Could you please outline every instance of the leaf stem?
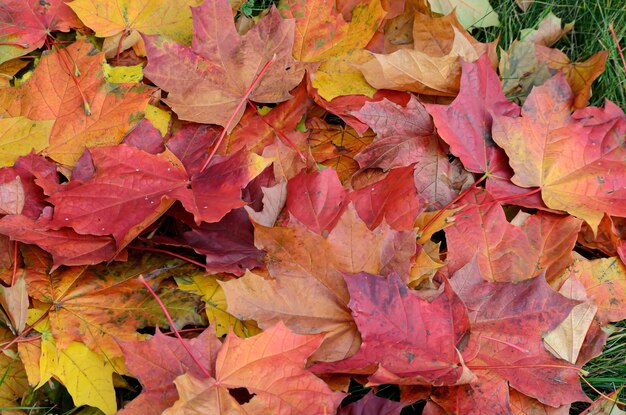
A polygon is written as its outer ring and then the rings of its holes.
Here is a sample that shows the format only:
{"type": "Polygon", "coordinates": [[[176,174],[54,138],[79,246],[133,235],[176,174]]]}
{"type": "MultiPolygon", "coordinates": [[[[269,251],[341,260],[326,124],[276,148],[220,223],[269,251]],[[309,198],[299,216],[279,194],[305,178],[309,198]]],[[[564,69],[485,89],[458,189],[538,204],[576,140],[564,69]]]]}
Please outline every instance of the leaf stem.
{"type": "Polygon", "coordinates": [[[583,373],[582,369],[572,366],[554,365],[549,365],[513,365],[491,366],[483,366],[465,365],[471,370],[502,370],[519,368],[523,369],[542,368],[549,368],[566,369],[578,371],[579,373],[583,373]]]}
{"type": "Polygon", "coordinates": [[[487,178],[487,173],[485,173],[479,180],[475,182],[469,187],[461,193],[454,199],[447,204],[441,209],[439,211],[420,231],[421,234],[424,234],[427,229],[451,206],[459,201],[465,197],[472,189],[477,188],[477,186],[487,178]]]}
{"type": "Polygon", "coordinates": [[[59,60],[63,65],[73,81],[76,86],[79,93],[83,102],[84,111],[86,115],[91,116],[92,114],[88,101],[83,91],[77,78],[80,74],[76,65],[75,66],[75,71],[71,70],[69,65],[62,53],[56,41],[51,35],[46,38],[46,44],[49,38],[52,46],[56,48],[59,60]]]}
{"type": "Polygon", "coordinates": [[[500,202],[517,199],[529,196],[540,192],[542,188],[538,187],[537,188],[527,192],[521,194],[503,197],[503,198],[496,199],[492,202],[500,202]]]}
{"type": "Polygon", "coordinates": [[[167,310],[163,302],[146,281],[143,276],[144,275],[139,275],[138,279],[146,288],[154,298],[157,302],[164,313],[169,323],[171,328],[183,347],[202,372],[207,378],[212,377],[208,371],[199,361],[189,348],[187,344],[181,336],[176,328],[171,316],[167,310]]]}
{"type": "Polygon", "coordinates": [[[13,42],[0,42],[0,46],[5,46],[3,45],[12,46],[17,46],[25,49],[29,47],[29,44],[25,43],[13,42]]]}
{"type": "Polygon", "coordinates": [[[16,278],[17,270],[17,262],[18,242],[16,239],[14,242],[14,246],[13,265],[13,270],[12,277],[11,286],[14,286],[16,278]]]}
{"type": "Polygon", "coordinates": [[[209,156],[200,170],[200,173],[204,171],[209,164],[215,154],[220,146],[228,130],[234,119],[248,99],[248,98],[256,87],[267,70],[269,66],[274,62],[275,56],[265,64],[261,70],[256,76],[254,80],[231,115],[226,124],[214,147],[209,156]]]}
{"type": "Polygon", "coordinates": [[[115,61],[116,65],[119,63],[119,58],[123,41],[125,37],[129,34],[128,30],[124,30],[122,33],[118,42],[115,61]]]}
{"type": "Polygon", "coordinates": [[[626,70],[626,60],[623,53],[622,49],[620,46],[619,41],[614,31],[612,22],[610,22],[608,26],[614,41],[616,45],[616,47],[621,58],[624,68],[625,72],[626,70]]]}
{"type": "Polygon", "coordinates": [[[49,314],[52,307],[52,304],[34,323],[30,325],[21,333],[12,340],[3,346],[1,350],[6,350],[12,346],[14,344],[20,342],[20,339],[23,339],[25,335],[26,335],[31,331],[33,330],[35,326],[46,318],[49,314]]]}
{"type": "MultiPolygon", "coordinates": [[[[626,402],[619,401],[618,399],[614,399],[604,394],[593,386],[593,385],[584,378],[584,376],[579,376],[591,389],[603,398],[610,401],[620,405],[626,405],[626,402]]],[[[581,413],[581,415],[587,412],[586,410],[585,412],[581,413]]],[[[587,408],[590,409],[592,408],[587,408]]]]}
{"type": "Polygon", "coordinates": [[[529,351],[528,350],[506,341],[489,336],[485,335],[481,333],[479,337],[500,343],[510,347],[523,353],[529,353],[529,351]]]}
{"type": "MultiPolygon", "coordinates": [[[[41,337],[41,335],[38,335],[34,336],[26,338],[22,338],[14,342],[13,343],[13,344],[18,343],[24,343],[40,339],[41,337]]],[[[3,346],[8,345],[12,342],[5,342],[0,344],[0,347],[5,347],[3,346]]]]}

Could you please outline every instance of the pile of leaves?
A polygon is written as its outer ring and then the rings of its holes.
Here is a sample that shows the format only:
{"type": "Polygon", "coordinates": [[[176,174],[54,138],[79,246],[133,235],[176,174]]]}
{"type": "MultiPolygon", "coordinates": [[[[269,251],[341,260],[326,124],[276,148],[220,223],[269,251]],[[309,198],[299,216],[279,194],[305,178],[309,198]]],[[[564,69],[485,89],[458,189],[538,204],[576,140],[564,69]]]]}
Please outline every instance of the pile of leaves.
{"type": "Polygon", "coordinates": [[[572,28],[551,14],[498,56],[495,43],[478,43],[467,29],[499,24],[487,1],[283,0],[257,16],[237,12],[242,3],[223,0],[4,0],[0,5],[0,301],[0,407],[9,415],[55,403],[54,413],[73,407],[62,396],[68,392],[79,414],[334,414],[395,414],[419,401],[425,414],[567,414],[572,403],[590,400],[581,390],[582,366],[602,351],[612,323],[626,318],[626,118],[622,110],[608,100],[603,108],[587,106],[593,80],[602,73],[607,55],[602,51],[583,62],[572,62],[552,45],[572,28]],[[395,385],[400,395],[396,402],[373,394],[384,385],[395,385]],[[358,384],[373,390],[360,400],[358,384]]]}

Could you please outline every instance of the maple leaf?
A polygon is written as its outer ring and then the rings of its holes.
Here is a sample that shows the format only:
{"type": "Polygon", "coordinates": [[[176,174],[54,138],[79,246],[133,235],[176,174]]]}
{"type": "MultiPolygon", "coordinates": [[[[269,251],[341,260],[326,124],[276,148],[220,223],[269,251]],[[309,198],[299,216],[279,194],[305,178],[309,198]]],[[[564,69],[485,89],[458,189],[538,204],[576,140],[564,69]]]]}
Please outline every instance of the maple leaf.
{"type": "Polygon", "coordinates": [[[556,408],[545,405],[536,400],[516,391],[512,387],[509,391],[509,397],[511,409],[515,415],[569,415],[571,405],[567,404],[556,408]]]}
{"type": "Polygon", "coordinates": [[[298,60],[306,62],[315,62],[346,53],[356,49],[362,49],[367,45],[386,13],[381,5],[380,0],[370,0],[357,5],[351,12],[352,17],[349,23],[344,20],[344,16],[336,10],[334,1],[330,0],[307,1],[303,0],[281,0],[278,7],[283,17],[288,18],[295,18],[296,35],[293,47],[293,56],[298,60]]]}
{"type": "MultiPolygon", "coordinates": [[[[212,0],[192,9],[194,32],[191,48],[157,36],[144,36],[148,60],[144,74],[159,86],[169,92],[168,97],[164,100],[181,119],[226,126],[228,120],[265,64],[273,61],[250,96],[251,101],[273,103],[290,99],[289,91],[299,84],[304,73],[302,68],[291,56],[294,21],[282,20],[275,8],[255,26],[242,37],[238,34],[232,22],[231,8],[226,0],[212,0]],[[184,82],[179,79],[180,73],[186,74],[184,82]]],[[[231,131],[243,113],[243,106],[236,114],[229,127],[231,131]]]]}
{"type": "Polygon", "coordinates": [[[24,207],[25,197],[24,189],[19,176],[15,176],[13,180],[0,184],[0,215],[20,215],[24,207]]]}
{"type": "Polygon", "coordinates": [[[0,5],[0,64],[28,53],[42,46],[46,38],[51,32],[58,31],[67,32],[73,27],[79,27],[80,23],[72,11],[66,4],[68,0],[48,0],[44,2],[37,0],[9,0],[0,5]]]}
{"type": "Polygon", "coordinates": [[[463,68],[460,91],[456,99],[449,106],[426,104],[425,107],[432,117],[440,137],[450,146],[450,151],[462,161],[464,167],[469,171],[492,174],[502,169],[506,164],[506,159],[501,149],[496,146],[491,137],[491,130],[493,119],[493,114],[514,116],[520,113],[518,106],[506,100],[502,92],[499,80],[496,73],[490,66],[487,55],[482,55],[476,63],[462,63],[463,68]]]}
{"type": "Polygon", "coordinates": [[[376,139],[353,158],[358,162],[362,169],[371,168],[380,168],[386,171],[395,167],[403,167],[418,162],[430,156],[431,143],[436,138],[433,124],[424,107],[415,97],[411,97],[406,106],[400,106],[386,99],[376,103],[367,102],[359,111],[354,113],[357,118],[371,127],[377,135],[376,139]]]}
{"type": "Polygon", "coordinates": [[[236,153],[226,156],[215,156],[204,170],[191,176],[191,192],[174,191],[173,195],[179,199],[187,211],[193,214],[197,223],[203,221],[211,223],[220,221],[225,215],[233,209],[241,207],[246,204],[242,199],[241,192],[244,187],[270,165],[272,158],[259,156],[241,149],[236,153]]]}
{"type": "Polygon", "coordinates": [[[420,198],[415,185],[414,174],[414,165],[402,168],[392,169],[385,178],[377,182],[354,191],[351,195],[351,199],[359,215],[371,230],[378,227],[384,219],[394,230],[408,230],[413,229],[414,222],[423,209],[420,202],[420,198]]]}
{"type": "Polygon", "coordinates": [[[174,203],[173,197],[178,196],[189,199],[187,188],[188,176],[181,167],[175,167],[165,155],[152,155],[126,145],[119,146],[91,148],[91,153],[96,170],[94,176],[85,182],[71,183],[64,189],[52,195],[48,200],[55,206],[53,220],[48,224],[49,228],[71,227],[80,234],[99,235],[112,235],[119,251],[162,214],[174,203]]]}
{"type": "Polygon", "coordinates": [[[241,278],[221,284],[226,294],[229,312],[239,318],[256,320],[261,328],[271,326],[280,320],[297,333],[308,334],[328,332],[326,339],[312,360],[331,361],[341,359],[355,352],[359,344],[359,336],[347,306],[350,295],[340,272],[357,273],[362,271],[379,273],[387,267],[403,274],[408,280],[408,259],[415,253],[414,232],[398,232],[380,227],[371,232],[350,205],[326,238],[310,231],[301,225],[267,228],[259,225],[255,226],[255,245],[267,252],[271,279],[250,273],[241,278]],[[406,270],[394,265],[406,261],[406,270]],[[405,248],[396,253],[398,245],[405,248]]]}
{"type": "MultiPolygon", "coordinates": [[[[174,404],[178,397],[174,381],[177,377],[186,373],[200,378],[203,374],[178,339],[164,335],[158,328],[154,335],[148,340],[137,342],[118,342],[124,354],[125,364],[131,374],[140,380],[142,387],[142,392],[119,412],[120,415],[133,415],[146,414],[146,410],[150,407],[150,413],[159,414],[174,404]]],[[[196,338],[189,340],[182,340],[193,354],[197,361],[211,372],[215,372],[215,362],[218,352],[222,345],[210,329],[206,329],[196,338]]]]}
{"type": "Polygon", "coordinates": [[[0,105],[9,115],[16,116],[22,115],[32,120],[54,120],[49,140],[50,144],[44,150],[44,154],[62,164],[73,166],[86,147],[111,145],[119,143],[130,128],[141,119],[152,89],[142,84],[109,84],[104,81],[102,71],[104,56],[86,39],[80,39],[63,50],[56,49],[51,53],[44,54],[32,76],[20,88],[8,88],[0,89],[0,105]],[[74,71],[79,71],[80,76],[76,77],[77,83],[73,80],[74,71]]]}
{"type": "Polygon", "coordinates": [[[322,235],[327,234],[335,225],[347,206],[348,192],[343,188],[335,170],[330,168],[308,174],[304,171],[287,182],[287,193],[286,206],[291,215],[311,230],[322,235]]]}
{"type": "Polygon", "coordinates": [[[623,145],[626,128],[626,115],[610,111],[610,107],[579,123],[572,119],[569,109],[572,103],[572,92],[561,73],[547,81],[544,85],[534,88],[523,106],[522,117],[494,116],[493,138],[510,156],[510,164],[515,172],[511,182],[523,187],[540,186],[542,199],[548,207],[564,211],[585,220],[595,231],[605,213],[626,217],[626,204],[622,203],[626,195],[625,185],[626,173],[622,162],[626,156],[626,151],[623,145]],[[594,124],[605,124],[599,135],[594,124]]]}
{"type": "MultiPolygon", "coordinates": [[[[44,311],[48,310],[51,330],[58,347],[63,350],[74,341],[81,341],[93,351],[110,359],[122,356],[120,349],[114,338],[126,341],[139,340],[142,336],[134,330],[142,327],[159,325],[163,327],[167,326],[167,321],[160,313],[156,313],[157,307],[149,292],[137,280],[137,275],[146,274],[155,276],[151,283],[155,288],[177,268],[177,264],[166,264],[163,260],[153,257],[145,257],[138,261],[89,268],[85,267],[74,267],[48,274],[47,269],[33,269],[25,274],[29,294],[39,302],[39,309],[44,311]]],[[[189,317],[189,311],[196,309],[197,296],[177,292],[178,298],[166,299],[166,302],[179,302],[171,310],[183,324],[189,317]],[[176,312],[181,303],[185,303],[188,311],[176,312]]]]}
{"type": "Polygon", "coordinates": [[[513,388],[544,403],[555,407],[581,400],[587,400],[582,392],[577,374],[578,368],[554,357],[544,348],[542,335],[555,328],[564,319],[578,302],[565,297],[550,288],[542,275],[518,283],[502,282],[486,282],[483,278],[476,262],[472,261],[455,273],[450,282],[453,289],[468,309],[472,335],[479,346],[478,352],[473,359],[469,358],[467,364],[470,369],[476,371],[483,369],[490,370],[507,380],[513,388]]]}
{"type": "Polygon", "coordinates": [[[342,119],[347,125],[353,128],[360,137],[369,129],[367,124],[361,121],[352,115],[352,112],[358,111],[367,102],[374,102],[379,101],[385,98],[399,105],[405,106],[410,99],[411,95],[405,92],[386,90],[378,90],[371,98],[364,95],[357,95],[339,96],[330,101],[323,99],[317,92],[317,91],[311,84],[310,76],[306,76],[307,86],[307,91],[316,103],[323,108],[342,119]]]}
{"type": "Polygon", "coordinates": [[[264,254],[254,246],[253,227],[244,209],[235,209],[226,215],[221,221],[214,224],[204,223],[199,227],[184,233],[183,238],[197,252],[206,256],[207,272],[227,272],[237,275],[243,274],[246,269],[252,269],[261,265],[264,254]]]}
{"type": "Polygon", "coordinates": [[[256,336],[246,339],[240,339],[231,332],[227,337],[217,356],[214,377],[206,379],[199,379],[188,373],[177,378],[175,382],[180,398],[172,407],[164,411],[163,415],[206,413],[216,413],[251,414],[269,412],[283,415],[309,413],[334,413],[345,394],[338,392],[332,392],[325,383],[303,368],[306,360],[322,342],[323,335],[303,335],[293,334],[281,322],[256,336]],[[228,391],[235,388],[244,388],[253,396],[250,401],[240,405],[228,391]]]}
{"type": "Polygon", "coordinates": [[[469,329],[469,322],[464,306],[446,283],[435,298],[420,297],[419,292],[411,291],[395,273],[386,278],[365,273],[345,277],[351,298],[348,304],[362,337],[362,343],[358,353],[343,361],[317,364],[311,369],[318,373],[338,372],[349,373],[371,373],[367,368],[373,366],[375,373],[369,377],[369,384],[389,383],[435,385],[456,384],[466,372],[456,346],[469,329]],[[387,311],[383,314],[378,313],[383,304],[387,311]]]}
{"type": "MultiPolygon", "coordinates": [[[[415,92],[420,94],[433,95],[454,96],[458,92],[461,75],[461,64],[459,57],[466,61],[476,61],[480,55],[487,53],[495,58],[494,43],[483,44],[476,41],[467,33],[463,29],[459,30],[455,15],[450,15],[449,19],[445,18],[439,19],[435,22],[429,22],[427,26],[435,26],[437,31],[443,26],[445,35],[439,47],[433,47],[432,39],[424,40],[424,36],[420,32],[415,33],[413,47],[393,48],[391,53],[384,54],[372,53],[373,59],[358,66],[368,83],[378,89],[390,89],[415,92]]],[[[423,24],[417,17],[413,27],[419,27],[423,24]]]]}
{"type": "Polygon", "coordinates": [[[85,24],[95,31],[96,36],[103,37],[115,37],[105,40],[104,50],[110,49],[114,53],[119,53],[134,43],[118,49],[118,45],[126,39],[137,39],[135,31],[146,34],[153,35],[158,34],[166,36],[180,43],[187,44],[191,42],[192,34],[191,13],[190,6],[196,6],[200,4],[200,0],[185,0],[176,4],[165,0],[144,0],[140,1],[124,0],[75,0],[68,4],[85,24]]]}
{"type": "Polygon", "coordinates": [[[601,51],[593,55],[583,62],[577,62],[571,63],[568,57],[561,51],[537,45],[535,48],[539,62],[544,62],[549,67],[555,70],[562,70],[568,83],[570,86],[575,97],[573,104],[573,108],[584,108],[588,103],[588,101],[591,96],[591,85],[604,71],[608,55],[608,51],[601,51]]]}
{"type": "Polygon", "coordinates": [[[467,207],[457,214],[453,223],[445,230],[449,253],[447,257],[449,273],[454,273],[474,259],[480,268],[482,277],[489,281],[517,282],[532,278],[545,272],[546,280],[551,281],[560,275],[572,261],[571,252],[576,242],[582,221],[569,216],[562,216],[541,212],[535,215],[520,215],[510,223],[506,220],[504,209],[496,202],[490,202],[488,197],[481,196],[474,193],[475,203],[467,207]]]}
{"type": "Polygon", "coordinates": [[[110,361],[89,349],[83,343],[73,342],[63,348],[58,348],[56,343],[49,330],[49,324],[45,324],[44,329],[38,328],[42,332],[40,366],[40,382],[38,386],[42,385],[54,376],[66,387],[76,406],[89,405],[97,408],[107,415],[112,415],[116,413],[117,407],[113,385],[112,377],[114,370],[110,361]]]}

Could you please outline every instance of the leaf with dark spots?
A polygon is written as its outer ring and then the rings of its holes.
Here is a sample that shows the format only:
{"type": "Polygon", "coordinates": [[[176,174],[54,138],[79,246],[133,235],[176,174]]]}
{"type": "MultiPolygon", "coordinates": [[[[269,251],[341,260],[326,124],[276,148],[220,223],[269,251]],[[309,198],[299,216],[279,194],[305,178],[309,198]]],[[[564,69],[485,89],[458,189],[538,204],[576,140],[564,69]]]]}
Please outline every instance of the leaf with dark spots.
{"type": "Polygon", "coordinates": [[[463,62],[460,92],[456,99],[449,106],[428,104],[425,106],[432,116],[439,135],[450,147],[451,152],[461,160],[465,168],[472,172],[496,174],[506,166],[506,157],[503,151],[495,145],[491,137],[491,129],[494,115],[517,116],[520,110],[518,106],[506,100],[496,73],[491,67],[488,56],[484,54],[474,63],[463,62]]]}
{"type": "Polygon", "coordinates": [[[471,324],[472,342],[477,342],[479,349],[475,357],[468,358],[467,364],[470,369],[477,370],[484,368],[491,370],[508,381],[511,386],[523,393],[551,406],[559,406],[581,400],[586,400],[578,381],[578,367],[556,358],[547,351],[543,344],[543,335],[556,327],[579,302],[568,299],[555,291],[547,284],[543,275],[514,284],[509,282],[488,282],[483,279],[478,264],[473,260],[454,274],[450,282],[452,287],[467,307],[471,324]]]}
{"type": "Polygon", "coordinates": [[[466,331],[470,328],[467,316],[457,297],[447,283],[441,286],[435,298],[430,300],[421,297],[419,292],[410,290],[394,273],[387,278],[364,273],[345,277],[351,297],[349,305],[362,337],[361,349],[354,356],[339,362],[317,364],[311,368],[317,373],[352,373],[369,374],[369,384],[392,383],[426,385],[451,385],[460,380],[466,370],[456,347],[457,331],[466,331]]]}

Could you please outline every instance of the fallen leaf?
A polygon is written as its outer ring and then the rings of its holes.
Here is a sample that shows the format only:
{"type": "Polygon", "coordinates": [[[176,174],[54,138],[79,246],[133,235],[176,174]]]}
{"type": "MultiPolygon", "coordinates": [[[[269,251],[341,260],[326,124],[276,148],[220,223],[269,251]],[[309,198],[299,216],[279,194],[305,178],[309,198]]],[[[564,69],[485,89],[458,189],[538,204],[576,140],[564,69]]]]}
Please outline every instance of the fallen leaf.
{"type": "Polygon", "coordinates": [[[342,415],[399,415],[404,406],[404,404],[387,399],[376,396],[374,393],[370,392],[356,402],[341,408],[337,414],[342,415]]]}
{"type": "Polygon", "coordinates": [[[626,318],[624,305],[626,289],[626,265],[621,262],[619,258],[602,258],[590,261],[586,259],[579,257],[566,274],[566,277],[572,278],[581,283],[585,287],[587,296],[590,302],[598,307],[597,314],[597,318],[602,325],[612,321],[619,321],[626,318]]]}
{"type": "Polygon", "coordinates": [[[229,412],[243,414],[271,412],[282,415],[309,413],[334,413],[345,394],[331,391],[323,381],[304,369],[306,360],[322,342],[322,335],[302,335],[292,334],[281,322],[260,334],[244,340],[237,337],[231,332],[218,353],[214,378],[199,379],[188,373],[178,377],[175,382],[180,398],[172,407],[164,411],[163,415],[229,412]],[[246,403],[240,404],[228,392],[235,388],[245,388],[253,397],[246,403]]]}
{"type": "Polygon", "coordinates": [[[561,28],[561,19],[559,18],[550,11],[535,28],[521,30],[520,35],[520,40],[549,47],[551,46],[573,29],[574,25],[573,23],[565,24],[563,28],[561,28]]]}
{"type": "Polygon", "coordinates": [[[542,275],[518,283],[502,282],[486,282],[483,278],[476,262],[472,261],[455,273],[451,281],[452,288],[461,299],[469,311],[471,331],[475,341],[480,345],[475,359],[467,359],[467,366],[472,370],[490,370],[507,380],[513,388],[550,406],[559,406],[587,399],[581,389],[578,379],[579,368],[554,357],[544,348],[542,336],[560,324],[578,302],[568,299],[550,288],[542,275]]]}
{"type": "Polygon", "coordinates": [[[577,62],[571,63],[568,57],[562,52],[556,49],[552,49],[537,45],[536,50],[538,60],[545,63],[549,67],[556,70],[562,70],[567,82],[570,86],[574,95],[573,107],[578,109],[583,108],[587,105],[591,94],[591,85],[604,71],[608,55],[608,51],[601,51],[593,55],[584,62],[577,62]]]}
{"type": "MultiPolygon", "coordinates": [[[[255,245],[267,252],[270,279],[248,272],[244,277],[221,284],[226,294],[229,312],[240,318],[256,320],[261,328],[269,327],[280,320],[297,333],[310,334],[328,332],[323,344],[313,357],[313,361],[330,361],[342,359],[356,352],[361,341],[347,306],[349,294],[341,273],[380,272],[386,261],[386,244],[399,242],[391,236],[400,236],[397,232],[379,228],[371,232],[358,216],[350,205],[326,239],[301,225],[268,228],[255,226],[255,245]]],[[[405,243],[415,237],[407,233],[405,243]]],[[[414,250],[407,253],[409,258],[414,254],[414,250]]]]}
{"type": "MultiPolygon", "coordinates": [[[[152,89],[141,84],[109,84],[104,81],[102,67],[104,56],[86,39],[81,39],[64,49],[44,54],[32,76],[20,88],[5,88],[0,90],[0,107],[13,116],[23,116],[36,121],[54,120],[48,144],[43,153],[61,164],[73,166],[87,147],[112,145],[120,142],[127,131],[141,119],[152,89]],[[72,77],[74,70],[78,71],[77,84],[72,77]],[[68,61],[76,68],[70,72],[68,61]]],[[[19,154],[25,154],[30,151],[29,147],[19,154]]]]}
{"type": "MultiPolygon", "coordinates": [[[[58,348],[62,351],[75,341],[83,342],[89,349],[110,360],[123,355],[115,339],[126,341],[140,340],[143,336],[134,330],[147,326],[167,327],[167,320],[162,315],[150,294],[136,278],[141,274],[150,273],[155,278],[150,281],[154,289],[158,288],[159,281],[167,277],[178,267],[165,264],[162,259],[147,257],[140,262],[120,263],[89,268],[85,267],[71,267],[49,274],[44,270],[29,272],[25,274],[29,294],[40,303],[44,311],[50,306],[49,317],[52,334],[58,348]]],[[[188,312],[195,311],[197,297],[191,294],[183,295],[179,291],[174,301],[187,303],[188,312]]],[[[173,308],[170,312],[182,323],[187,317],[173,308]]]]}
{"type": "MultiPolygon", "coordinates": [[[[125,356],[125,364],[131,374],[140,380],[143,392],[117,413],[121,415],[138,415],[146,413],[146,408],[150,408],[151,413],[160,413],[174,404],[178,397],[174,381],[177,377],[187,373],[197,377],[203,376],[202,372],[178,339],[163,334],[158,329],[150,339],[139,342],[118,342],[125,356]]],[[[183,341],[200,364],[212,374],[215,370],[215,361],[218,352],[222,345],[210,329],[206,329],[200,335],[193,339],[183,341]]]]}
{"type": "Polygon", "coordinates": [[[499,172],[506,163],[503,151],[496,146],[491,137],[491,128],[493,120],[493,115],[501,115],[514,116],[519,114],[519,107],[507,100],[502,92],[497,74],[490,66],[487,55],[483,55],[475,64],[463,62],[463,71],[459,95],[449,106],[426,104],[426,109],[430,114],[440,136],[450,147],[450,151],[460,159],[466,169],[472,172],[493,174],[499,172]]]}
{"type": "Polygon", "coordinates": [[[311,369],[318,373],[330,372],[371,374],[368,385],[386,383],[428,385],[452,385],[459,381],[466,370],[456,347],[469,328],[469,322],[463,305],[447,284],[441,287],[435,298],[428,300],[406,286],[397,275],[391,274],[388,278],[364,273],[345,277],[350,294],[349,306],[362,337],[362,344],[357,354],[343,361],[317,364],[311,369]],[[383,304],[386,312],[381,314],[379,310],[383,304]]]}
{"type": "Polygon", "coordinates": [[[351,199],[357,212],[370,229],[378,227],[383,220],[395,230],[408,230],[413,229],[416,218],[423,209],[418,192],[415,185],[414,174],[414,165],[402,168],[392,169],[385,178],[373,184],[352,192],[351,199]]]}
{"type": "Polygon", "coordinates": [[[318,0],[314,1],[298,0],[281,0],[278,7],[284,18],[295,18],[295,28],[296,34],[293,46],[293,57],[304,62],[314,62],[341,55],[357,49],[363,49],[371,39],[386,13],[381,4],[380,0],[368,0],[360,3],[351,11],[352,17],[350,23],[346,22],[343,16],[336,11],[334,0],[318,0]]]}
{"type": "Polygon", "coordinates": [[[17,215],[21,214],[25,203],[25,194],[20,177],[16,176],[14,180],[0,184],[0,215],[17,215]]]}
{"type": "Polygon", "coordinates": [[[286,202],[287,194],[287,184],[284,180],[271,187],[261,187],[263,194],[263,200],[262,198],[263,207],[262,211],[254,211],[250,206],[244,206],[251,220],[261,225],[268,227],[273,227],[286,202]]]}
{"type": "Polygon", "coordinates": [[[360,135],[351,127],[347,126],[343,127],[329,124],[320,119],[316,118],[308,121],[306,125],[311,134],[309,140],[311,152],[316,162],[332,168],[336,171],[338,176],[342,183],[348,181],[359,168],[358,163],[353,158],[371,143],[375,135],[372,131],[367,131],[360,135]]]}
{"type": "Polygon", "coordinates": [[[126,145],[92,148],[91,152],[96,170],[95,176],[88,181],[69,186],[51,196],[48,201],[55,206],[53,219],[46,227],[51,228],[72,227],[77,233],[102,236],[112,235],[119,251],[162,214],[174,203],[174,197],[178,196],[186,200],[190,197],[187,190],[188,180],[187,175],[181,167],[175,167],[164,154],[152,155],[126,145]]]}
{"type": "Polygon", "coordinates": [[[562,216],[541,212],[535,215],[531,215],[520,224],[511,224],[506,220],[505,213],[500,204],[487,201],[479,201],[479,195],[474,204],[467,207],[457,214],[453,223],[445,229],[449,253],[447,258],[449,272],[454,273],[474,259],[480,268],[482,277],[489,281],[518,282],[544,274],[547,280],[551,281],[560,275],[573,260],[571,253],[576,242],[582,221],[569,216],[562,216]]]}
{"type": "Polygon", "coordinates": [[[225,127],[231,114],[235,113],[234,121],[228,125],[230,133],[243,113],[243,108],[234,111],[264,65],[271,61],[270,65],[249,97],[251,101],[269,103],[285,101],[290,98],[289,91],[299,84],[304,73],[302,67],[291,57],[294,21],[282,20],[275,9],[243,36],[238,35],[232,22],[231,8],[226,0],[210,0],[192,9],[195,30],[191,48],[158,36],[144,36],[148,58],[148,64],[144,71],[146,77],[170,93],[164,100],[181,119],[203,123],[219,124],[225,127]],[[177,75],[182,73],[186,74],[183,83],[177,75]]]}
{"type": "Polygon", "coordinates": [[[571,91],[562,75],[557,75],[541,86],[535,88],[524,104],[521,117],[494,116],[493,139],[511,156],[509,162],[515,173],[511,180],[517,185],[523,187],[540,186],[543,200],[549,208],[563,210],[586,221],[595,230],[598,226],[604,213],[626,216],[625,204],[620,202],[626,195],[622,183],[626,180],[622,161],[626,155],[623,144],[623,137],[615,132],[626,130],[626,118],[623,113],[615,117],[608,115],[608,110],[599,113],[607,115],[593,118],[608,127],[601,136],[593,134],[593,128],[572,119],[569,111],[573,98],[571,91]]]}
{"type": "Polygon", "coordinates": [[[80,23],[72,11],[66,4],[67,0],[48,0],[44,2],[37,0],[6,0],[0,7],[0,64],[28,53],[43,46],[46,38],[51,32],[59,31],[67,32],[73,27],[78,27],[80,23]]]}
{"type": "Polygon", "coordinates": [[[557,408],[542,404],[538,401],[523,394],[511,388],[509,391],[509,395],[511,410],[514,415],[569,415],[571,405],[564,405],[557,408]]]}
{"type": "Polygon", "coordinates": [[[354,158],[359,164],[362,169],[373,168],[380,168],[386,171],[396,167],[404,167],[431,157],[432,142],[436,140],[434,126],[424,107],[416,98],[412,97],[406,106],[400,106],[386,99],[375,103],[367,102],[360,110],[354,114],[357,118],[371,127],[377,135],[376,139],[358,154],[354,158]]]}
{"type": "Polygon", "coordinates": [[[287,182],[287,192],[286,207],[290,214],[311,230],[319,234],[324,235],[331,231],[347,206],[348,198],[348,192],[344,190],[334,169],[330,168],[308,174],[304,171],[287,182]]]}
{"type": "Polygon", "coordinates": [[[369,84],[378,89],[388,89],[413,92],[426,95],[449,96],[455,96],[459,89],[459,81],[461,77],[461,65],[458,57],[462,57],[466,61],[476,61],[484,49],[477,51],[472,43],[453,26],[455,35],[451,50],[444,56],[430,55],[417,48],[413,49],[403,48],[389,54],[373,54],[373,59],[358,66],[369,84]]]}
{"type": "MultiPolygon", "coordinates": [[[[28,388],[28,381],[24,366],[20,358],[15,352],[17,348],[14,346],[0,353],[0,372],[3,378],[2,385],[0,389],[0,407],[14,407],[19,406],[19,403],[26,392],[28,388]]],[[[5,343],[13,340],[14,338],[9,329],[0,325],[0,342],[5,343]]]]}
{"type": "Polygon", "coordinates": [[[96,36],[106,38],[115,37],[108,48],[106,44],[103,48],[112,50],[112,57],[136,43],[134,41],[125,47],[118,46],[126,38],[138,38],[133,35],[135,31],[150,35],[163,35],[179,43],[187,44],[191,43],[192,35],[192,19],[190,7],[200,5],[200,0],[185,0],[175,5],[167,0],[145,0],[140,2],[129,0],[75,0],[68,4],[83,22],[95,32],[96,36]]]}

